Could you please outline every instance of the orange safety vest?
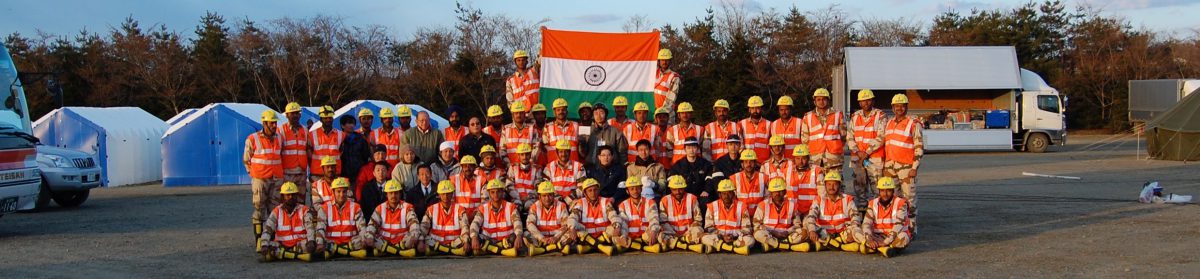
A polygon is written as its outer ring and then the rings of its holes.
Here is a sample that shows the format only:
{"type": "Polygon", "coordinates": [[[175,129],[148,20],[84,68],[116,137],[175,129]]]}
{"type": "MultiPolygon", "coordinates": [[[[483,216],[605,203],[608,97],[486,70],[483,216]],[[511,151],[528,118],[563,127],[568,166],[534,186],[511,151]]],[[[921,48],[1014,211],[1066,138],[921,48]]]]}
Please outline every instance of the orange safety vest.
{"type": "Polygon", "coordinates": [[[793,218],[797,215],[798,207],[797,203],[791,200],[785,200],[783,207],[777,207],[769,200],[765,200],[759,203],[758,207],[766,210],[761,223],[770,233],[782,233],[789,232],[794,226],[793,218]]]}
{"type": "Polygon", "coordinates": [[[380,144],[385,146],[386,150],[385,160],[391,165],[394,166],[400,161],[400,157],[401,133],[399,128],[393,128],[391,133],[384,132],[382,127],[371,131],[370,137],[374,144],[380,144]]]}
{"type": "MultiPolygon", "coordinates": [[[[794,150],[795,146],[802,143],[800,136],[800,129],[799,125],[800,121],[798,121],[796,117],[792,117],[787,120],[782,119],[778,119],[772,122],[770,126],[770,131],[771,135],[780,135],[784,140],[785,146],[784,153],[784,157],[789,159],[793,157],[790,151],[794,150]]],[[[810,152],[812,150],[810,145],[810,152]]]]}
{"type": "Polygon", "coordinates": [[[816,200],[818,195],[818,175],[823,172],[819,167],[811,166],[809,170],[802,173],[795,172],[793,168],[786,180],[787,190],[787,198],[797,202],[800,211],[802,215],[806,215],[814,200],[816,200]]]}
{"type": "Polygon", "coordinates": [[[559,140],[567,140],[570,144],[570,161],[579,161],[577,136],[579,124],[573,121],[566,121],[567,125],[560,126],[554,122],[546,123],[543,129],[544,133],[543,139],[545,154],[547,154],[548,162],[556,162],[558,157],[556,145],[559,140]]]}
{"type": "Polygon", "coordinates": [[[323,157],[330,156],[336,158],[338,162],[336,171],[341,174],[342,165],[340,159],[340,145],[344,139],[345,135],[342,131],[334,129],[328,134],[324,132],[324,128],[321,128],[310,132],[310,138],[313,142],[313,153],[311,154],[310,169],[311,175],[318,176],[324,174],[320,161],[323,157]]]}
{"type": "Polygon", "coordinates": [[[898,123],[895,121],[888,121],[886,125],[885,140],[885,158],[889,161],[893,161],[905,164],[911,164],[915,162],[915,138],[913,132],[914,129],[920,129],[912,117],[908,117],[898,123]]]}
{"type": "Polygon", "coordinates": [[[473,214],[477,207],[482,203],[483,181],[476,171],[474,179],[466,179],[466,173],[460,173],[454,176],[453,181],[456,188],[454,193],[455,199],[455,204],[463,208],[469,214],[473,214]]]}
{"type": "MultiPolygon", "coordinates": [[[[501,139],[501,130],[503,130],[503,126],[498,130],[490,125],[486,125],[482,130],[483,133],[491,136],[493,140],[499,143],[501,139]]],[[[482,156],[479,154],[469,154],[478,157],[482,156]]],[[[502,148],[504,147],[493,146],[498,148],[502,148]]]]}
{"type": "Polygon", "coordinates": [[[661,145],[660,140],[660,131],[658,130],[658,126],[647,122],[644,127],[639,128],[636,122],[635,123],[628,125],[623,129],[623,133],[627,140],[628,146],[628,151],[627,162],[636,162],[637,152],[636,145],[638,141],[645,140],[650,141],[651,155],[654,156],[658,156],[656,147],[661,145]]]}
{"type": "Polygon", "coordinates": [[[642,198],[637,206],[633,204],[633,199],[626,199],[620,203],[619,208],[622,217],[627,225],[628,236],[635,238],[640,237],[643,233],[649,229],[648,220],[645,220],[650,216],[645,216],[646,212],[648,206],[653,206],[653,200],[648,201],[644,198],[642,198]]]}
{"type": "Polygon", "coordinates": [[[446,142],[452,143],[455,151],[459,151],[459,142],[462,137],[468,133],[468,130],[464,127],[459,127],[457,130],[452,127],[447,127],[443,129],[444,138],[446,142]]]}
{"type": "Polygon", "coordinates": [[[358,204],[352,201],[347,201],[341,208],[337,207],[334,202],[328,202],[323,205],[326,218],[326,239],[337,244],[345,244],[349,243],[352,237],[357,235],[358,229],[355,224],[354,215],[361,214],[361,209],[358,204]]]}
{"type": "Polygon", "coordinates": [[[531,213],[536,211],[537,218],[535,225],[544,238],[555,235],[561,228],[563,226],[562,222],[569,214],[566,204],[558,201],[554,201],[554,205],[549,209],[546,209],[540,200],[534,203],[531,210],[531,213]]]}
{"type": "MultiPolygon", "coordinates": [[[[673,84],[672,82],[678,78],[682,78],[679,74],[673,71],[669,70],[665,72],[658,71],[656,74],[656,80],[654,88],[655,108],[662,107],[670,96],[673,84]]],[[[668,108],[673,111],[675,108],[668,108]]]]}
{"type": "Polygon", "coordinates": [[[744,215],[747,208],[746,204],[740,201],[734,200],[733,207],[727,208],[722,205],[720,200],[712,202],[708,207],[706,215],[712,217],[712,221],[717,231],[722,234],[737,234],[742,232],[741,219],[744,215]]]}
{"type": "Polygon", "coordinates": [[[618,121],[615,117],[607,120],[607,124],[612,127],[617,128],[618,131],[624,131],[626,127],[627,127],[637,122],[631,118],[627,118],[623,121],[618,123],[618,121]]]}
{"type": "Polygon", "coordinates": [[[459,218],[465,209],[460,204],[455,203],[449,211],[443,208],[441,201],[428,207],[427,214],[430,218],[431,224],[430,231],[428,235],[434,242],[444,245],[449,245],[460,237],[463,226],[459,222],[459,218]]]}
{"type": "Polygon", "coordinates": [[[284,123],[278,132],[283,140],[282,149],[282,164],[284,170],[292,170],[299,169],[301,173],[307,170],[309,166],[309,158],[307,152],[307,146],[309,141],[308,134],[305,127],[301,127],[293,131],[293,126],[289,123],[284,123]]]}
{"type": "Polygon", "coordinates": [[[748,207],[750,214],[754,214],[756,208],[759,202],[765,199],[766,191],[766,184],[768,181],[765,174],[760,171],[751,177],[747,176],[745,170],[733,175],[731,179],[735,185],[736,199],[748,207]]]}
{"type": "MultiPolygon", "coordinates": [[[[885,116],[881,110],[872,110],[870,116],[864,116],[860,113],[855,113],[852,117],[852,124],[853,136],[858,150],[865,152],[869,149],[868,139],[876,139],[881,131],[877,131],[875,127],[875,123],[885,116]]],[[[880,148],[868,155],[871,158],[882,158],[884,154],[884,148],[880,148]]]]}
{"type": "MultiPolygon", "coordinates": [[[[517,152],[517,147],[523,143],[535,147],[534,143],[540,139],[533,125],[524,124],[524,128],[518,129],[515,124],[509,124],[504,127],[502,132],[504,137],[501,141],[504,149],[505,149],[508,163],[514,165],[519,163],[519,156],[517,152]]],[[[531,158],[531,162],[536,158],[531,158]]]]}
{"type": "Polygon", "coordinates": [[[809,129],[809,134],[805,135],[808,140],[807,144],[809,148],[810,154],[815,154],[832,153],[838,156],[842,155],[844,148],[844,144],[841,133],[842,127],[844,125],[843,114],[834,110],[826,119],[824,123],[820,121],[815,111],[807,113],[804,117],[803,122],[809,129]]]}
{"type": "Polygon", "coordinates": [[[826,197],[822,197],[816,201],[817,206],[820,211],[818,214],[815,222],[818,227],[830,234],[834,234],[842,232],[846,227],[846,223],[850,222],[852,216],[846,212],[853,200],[852,196],[842,194],[842,198],[837,201],[830,200],[826,197]]]}
{"type": "Polygon", "coordinates": [[[260,179],[279,178],[283,177],[281,141],[279,135],[269,138],[264,138],[259,131],[249,136],[249,144],[254,144],[254,149],[249,161],[248,170],[250,177],[260,179]]]}
{"type": "Polygon", "coordinates": [[[514,226],[511,217],[513,212],[517,210],[513,203],[506,201],[501,201],[502,204],[500,208],[495,208],[490,204],[484,205],[482,209],[482,233],[489,238],[495,240],[504,239],[514,234],[514,226]]]}
{"type": "Polygon", "coordinates": [[[311,183],[312,187],[312,193],[321,198],[322,202],[323,201],[333,200],[331,185],[332,181],[327,181],[323,179],[318,179],[311,183]]]}
{"type": "Polygon", "coordinates": [[[531,106],[538,103],[540,98],[540,81],[538,76],[534,75],[532,68],[529,68],[523,73],[516,72],[507,80],[508,84],[511,88],[513,97],[513,102],[520,101],[525,101],[527,106],[531,106]]]}
{"type": "Polygon", "coordinates": [[[769,156],[769,142],[771,122],[765,119],[760,119],[756,125],[750,118],[740,120],[739,125],[744,135],[742,139],[743,149],[749,149],[755,151],[759,162],[764,162],[769,156]]]}
{"type": "Polygon", "coordinates": [[[283,209],[283,205],[278,206],[273,210],[276,217],[275,240],[285,247],[295,247],[299,242],[307,239],[307,229],[303,221],[304,214],[308,214],[308,208],[302,204],[298,204],[290,214],[283,209]]]}
{"type": "Polygon", "coordinates": [[[585,226],[585,232],[593,237],[598,237],[605,232],[606,227],[612,224],[606,213],[612,202],[610,198],[601,197],[596,205],[592,205],[590,201],[583,200],[579,203],[580,209],[580,222],[585,226]]]}
{"type": "Polygon", "coordinates": [[[899,208],[907,207],[905,199],[898,197],[893,197],[893,201],[886,207],[881,205],[878,198],[872,200],[869,205],[869,209],[873,212],[875,217],[873,226],[872,227],[872,232],[877,234],[890,233],[897,224],[906,225],[901,223],[908,221],[907,216],[901,216],[898,212],[899,208]]]}
{"type": "Polygon", "coordinates": [[[521,170],[521,167],[517,163],[509,167],[508,173],[515,183],[514,188],[518,195],[517,200],[521,201],[536,198],[536,187],[534,183],[541,180],[540,175],[541,169],[536,168],[531,164],[527,170],[521,170]]]}
{"type": "Polygon", "coordinates": [[[760,172],[766,174],[768,181],[775,178],[785,178],[789,176],[791,172],[794,168],[793,162],[785,158],[781,161],[784,163],[779,163],[771,161],[764,162],[760,168],[760,172]]]}
{"type": "Polygon", "coordinates": [[[669,224],[675,229],[674,234],[680,236],[684,234],[693,222],[693,214],[698,214],[698,212],[692,212],[693,208],[697,207],[698,200],[695,196],[689,193],[685,193],[682,201],[676,200],[673,196],[667,195],[660,200],[660,208],[665,212],[666,220],[661,220],[669,224]]]}
{"type": "Polygon", "coordinates": [[[375,212],[379,212],[383,223],[379,225],[379,237],[391,244],[397,244],[404,238],[409,231],[410,225],[407,218],[408,214],[414,210],[413,205],[405,202],[401,201],[398,207],[393,208],[389,208],[387,203],[382,203],[376,207],[375,212]]]}
{"type": "Polygon", "coordinates": [[[673,163],[673,153],[671,145],[671,142],[667,142],[666,137],[667,132],[671,129],[669,126],[665,128],[660,126],[655,125],[660,132],[659,139],[659,145],[654,148],[657,150],[656,158],[660,164],[664,165],[664,169],[670,169],[673,163]]]}
{"type": "Polygon", "coordinates": [[[486,182],[495,179],[499,178],[505,174],[505,170],[498,166],[489,169],[485,169],[481,167],[476,168],[476,175],[481,178],[482,184],[486,184],[486,182]]]}
{"type": "Polygon", "coordinates": [[[739,135],[741,138],[742,130],[737,122],[731,121],[727,121],[723,127],[718,122],[714,121],[706,125],[704,129],[705,134],[704,138],[709,139],[711,143],[710,150],[708,150],[712,159],[715,160],[720,157],[728,155],[728,151],[726,147],[726,141],[730,135],[739,135]]]}
{"type": "Polygon", "coordinates": [[[582,178],[584,176],[582,164],[576,161],[570,161],[567,166],[562,166],[556,161],[548,166],[547,170],[550,176],[550,180],[554,186],[557,193],[560,197],[567,198],[573,194],[577,188],[578,179],[582,178]]]}
{"type": "Polygon", "coordinates": [[[672,155],[671,160],[673,162],[677,161],[686,157],[685,147],[684,142],[687,137],[694,137],[698,140],[702,139],[703,128],[700,125],[692,124],[686,127],[680,127],[684,124],[677,124],[669,127],[669,132],[673,139],[672,155]]]}

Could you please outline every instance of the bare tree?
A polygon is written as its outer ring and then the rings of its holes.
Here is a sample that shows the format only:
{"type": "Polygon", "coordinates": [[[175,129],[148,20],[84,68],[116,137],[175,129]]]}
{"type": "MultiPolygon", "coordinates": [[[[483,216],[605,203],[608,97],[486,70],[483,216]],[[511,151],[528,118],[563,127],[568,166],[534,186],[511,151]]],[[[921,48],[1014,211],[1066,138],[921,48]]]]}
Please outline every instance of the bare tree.
{"type": "Polygon", "coordinates": [[[860,27],[856,29],[855,36],[856,41],[854,42],[856,46],[912,46],[924,44],[925,40],[921,23],[905,18],[899,18],[895,19],[865,19],[860,21],[860,27]]]}
{"type": "Polygon", "coordinates": [[[636,14],[631,16],[626,20],[622,26],[622,30],[627,33],[646,32],[652,28],[653,24],[649,19],[647,15],[643,14],[636,14]]]}

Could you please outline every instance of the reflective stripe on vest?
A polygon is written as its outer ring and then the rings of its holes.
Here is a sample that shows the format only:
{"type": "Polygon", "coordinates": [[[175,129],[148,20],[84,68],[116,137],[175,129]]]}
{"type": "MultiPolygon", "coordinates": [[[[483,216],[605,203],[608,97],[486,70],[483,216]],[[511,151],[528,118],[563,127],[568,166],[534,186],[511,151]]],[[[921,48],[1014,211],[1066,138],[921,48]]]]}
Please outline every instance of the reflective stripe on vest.
{"type": "Polygon", "coordinates": [[[917,124],[911,117],[897,123],[896,121],[888,121],[886,126],[885,139],[885,158],[889,161],[894,161],[907,164],[912,164],[915,160],[915,139],[913,135],[913,130],[917,124]]]}
{"type": "Polygon", "coordinates": [[[794,227],[793,219],[796,215],[797,205],[794,201],[786,200],[782,208],[778,208],[769,200],[763,200],[757,208],[765,210],[763,218],[761,221],[763,226],[767,228],[767,230],[773,233],[782,233],[787,232],[794,227]]]}
{"type": "MultiPolygon", "coordinates": [[[[666,72],[658,72],[654,88],[655,107],[662,107],[667,99],[670,98],[672,82],[675,78],[679,77],[679,74],[673,71],[666,72]]],[[[675,108],[669,108],[673,111],[675,108]]]]}
{"type": "Polygon", "coordinates": [[[282,163],[285,170],[299,169],[303,172],[308,169],[310,159],[307,153],[308,138],[309,134],[304,127],[299,127],[295,131],[289,123],[282,126],[278,132],[283,140],[282,149],[282,163]]]}
{"type": "Polygon", "coordinates": [[[828,152],[840,156],[844,150],[844,145],[841,133],[841,128],[844,123],[842,113],[834,111],[827,115],[824,123],[821,122],[815,111],[806,114],[803,121],[809,128],[807,137],[810,154],[820,154],[828,152]]]}
{"type": "Polygon", "coordinates": [[[761,118],[756,125],[751,118],[740,120],[739,125],[744,135],[742,139],[743,149],[755,150],[759,162],[765,161],[769,156],[769,142],[771,122],[761,118]]]}
{"type": "Polygon", "coordinates": [[[564,198],[571,197],[572,193],[577,189],[577,180],[583,176],[582,164],[575,161],[570,161],[567,167],[562,167],[557,161],[549,166],[548,169],[550,176],[550,180],[554,186],[556,191],[559,196],[564,198]]]}
{"type": "Polygon", "coordinates": [[[455,200],[455,204],[465,209],[468,214],[473,214],[475,210],[482,202],[483,182],[478,175],[470,179],[466,178],[467,173],[460,173],[454,177],[455,193],[454,191],[455,200]]]}
{"type": "Polygon", "coordinates": [[[872,200],[869,206],[875,217],[872,232],[877,234],[884,233],[890,233],[896,225],[902,223],[898,211],[902,207],[906,207],[906,200],[895,196],[887,207],[881,205],[878,198],[872,200]]]}
{"type": "Polygon", "coordinates": [[[442,207],[442,203],[439,202],[429,207],[427,213],[431,219],[431,228],[428,236],[434,241],[440,244],[447,245],[458,239],[462,231],[462,224],[459,224],[459,217],[463,212],[463,208],[457,204],[453,205],[449,212],[442,207]]]}
{"type": "Polygon", "coordinates": [[[660,140],[660,134],[657,126],[647,122],[644,127],[638,128],[639,124],[634,123],[625,127],[623,133],[627,140],[628,148],[627,162],[635,162],[638,155],[636,144],[641,140],[646,140],[650,142],[651,152],[653,156],[660,156],[655,151],[657,146],[661,145],[660,140]]]}
{"type": "Polygon", "coordinates": [[[375,211],[380,213],[382,223],[379,227],[379,233],[381,238],[391,244],[396,244],[402,240],[408,232],[410,225],[406,216],[413,210],[413,206],[407,203],[401,202],[397,208],[389,208],[387,203],[380,204],[375,211]]]}
{"type": "Polygon", "coordinates": [[[756,208],[759,202],[765,199],[767,178],[761,171],[757,173],[752,177],[748,177],[744,171],[735,174],[731,177],[735,185],[737,200],[746,205],[749,209],[749,214],[754,214],[756,208]]]}
{"type": "Polygon", "coordinates": [[[562,226],[562,223],[568,215],[568,211],[565,204],[554,200],[554,205],[549,209],[544,208],[546,207],[538,200],[532,207],[536,210],[531,210],[531,213],[537,216],[535,224],[537,228],[544,238],[555,235],[562,226]]]}
{"type": "Polygon", "coordinates": [[[389,164],[393,166],[400,161],[400,147],[401,143],[400,138],[400,132],[398,128],[393,128],[391,133],[384,132],[383,127],[371,131],[371,138],[375,144],[380,144],[386,147],[385,159],[389,164]]]}
{"type": "Polygon", "coordinates": [[[623,218],[627,225],[627,231],[629,236],[635,238],[640,237],[648,228],[646,212],[648,206],[651,206],[653,201],[648,201],[643,198],[638,205],[633,205],[633,199],[627,199],[621,202],[619,208],[621,217],[623,218]]]}
{"type": "Polygon", "coordinates": [[[444,138],[446,142],[452,143],[454,150],[457,151],[459,150],[459,142],[462,137],[467,134],[467,129],[464,127],[459,127],[457,130],[452,127],[447,127],[443,129],[444,138]]]}
{"type": "Polygon", "coordinates": [[[296,206],[290,214],[285,211],[282,206],[277,206],[274,213],[277,220],[275,230],[275,241],[280,243],[283,247],[295,247],[301,241],[307,239],[307,229],[303,221],[304,214],[307,214],[308,208],[302,204],[296,206]]]}
{"type": "Polygon", "coordinates": [[[357,212],[362,212],[357,204],[353,202],[348,201],[339,209],[334,202],[328,202],[323,205],[326,218],[326,238],[330,241],[337,244],[346,244],[357,234],[358,230],[355,223],[353,215],[357,212]]]}
{"type": "Polygon", "coordinates": [[[792,171],[788,178],[787,185],[787,199],[796,201],[802,215],[806,215],[814,200],[816,200],[818,193],[817,177],[821,172],[820,168],[815,167],[811,167],[807,171],[800,173],[792,171]]]}
{"type": "Polygon", "coordinates": [[[674,230],[675,235],[683,235],[694,221],[693,214],[699,214],[691,211],[697,207],[698,200],[695,196],[689,193],[685,193],[682,201],[676,200],[673,196],[669,195],[662,198],[660,202],[661,208],[666,214],[666,219],[664,222],[671,224],[674,230]]]}
{"type": "Polygon", "coordinates": [[[317,196],[321,198],[322,201],[328,201],[333,199],[331,185],[331,181],[327,181],[323,179],[318,179],[312,183],[312,193],[317,196]]]}
{"type": "Polygon", "coordinates": [[[740,232],[742,228],[741,223],[741,218],[744,214],[745,204],[739,201],[734,201],[732,208],[726,208],[719,200],[712,203],[708,208],[709,213],[708,215],[713,217],[712,221],[717,231],[722,234],[735,234],[740,232]]]}
{"type": "Polygon", "coordinates": [[[616,117],[609,119],[606,121],[608,125],[612,127],[617,128],[618,131],[624,131],[626,127],[627,127],[634,124],[636,122],[631,118],[627,118],[623,121],[618,123],[618,121],[616,117]]]}
{"type": "Polygon", "coordinates": [[[705,137],[711,141],[710,153],[713,160],[728,155],[728,151],[726,145],[726,141],[730,135],[738,135],[742,133],[738,123],[731,121],[727,121],[723,127],[717,122],[715,121],[708,124],[704,127],[705,137]]]}
{"type": "Polygon", "coordinates": [[[816,225],[830,234],[840,233],[845,229],[846,223],[850,221],[851,216],[846,214],[847,204],[854,201],[852,197],[843,194],[840,200],[836,201],[832,201],[827,198],[823,197],[817,201],[818,207],[821,211],[817,214],[816,225]]]}
{"type": "Polygon", "coordinates": [[[518,129],[514,124],[509,124],[504,127],[502,133],[503,138],[502,140],[508,161],[511,164],[517,164],[519,161],[519,155],[517,152],[517,148],[521,143],[528,144],[532,147],[539,138],[533,125],[524,125],[524,127],[518,129]]]}
{"type": "Polygon", "coordinates": [[[248,170],[250,177],[263,179],[268,178],[275,178],[283,176],[283,171],[281,149],[281,141],[279,135],[266,139],[262,137],[261,133],[257,132],[250,135],[250,140],[255,147],[251,155],[248,170]]]}
{"type": "Polygon", "coordinates": [[[546,123],[543,130],[547,133],[544,137],[544,148],[548,157],[548,161],[552,162],[556,162],[558,157],[557,151],[555,147],[558,140],[567,140],[570,145],[570,161],[579,161],[577,135],[578,137],[578,123],[571,121],[566,121],[567,125],[561,126],[554,122],[546,123]]]}
{"type": "Polygon", "coordinates": [[[792,158],[791,152],[787,152],[795,149],[795,146],[801,143],[799,121],[796,117],[791,117],[785,123],[784,119],[778,119],[772,122],[770,129],[771,135],[780,135],[784,140],[785,146],[784,158],[792,158]]]}
{"type": "Polygon", "coordinates": [[[534,168],[531,164],[526,170],[522,170],[520,166],[515,164],[510,167],[508,173],[510,178],[512,178],[514,182],[514,189],[518,195],[518,199],[522,201],[534,198],[536,198],[536,188],[534,184],[536,180],[541,180],[538,176],[542,170],[534,168]]]}
{"type": "Polygon", "coordinates": [[[602,197],[596,205],[591,205],[591,202],[586,200],[581,200],[580,205],[580,222],[585,226],[585,232],[595,237],[597,237],[604,232],[607,226],[611,225],[611,221],[608,217],[606,213],[611,205],[611,199],[602,197]]]}
{"type": "Polygon", "coordinates": [[[505,201],[501,201],[502,204],[500,209],[495,208],[490,204],[483,206],[482,212],[483,218],[482,223],[482,228],[484,235],[494,240],[505,239],[514,233],[514,226],[511,217],[516,208],[513,203],[505,201]]]}
{"type": "MultiPolygon", "coordinates": [[[[877,131],[875,125],[876,122],[883,118],[883,113],[879,110],[872,110],[869,116],[864,117],[861,113],[857,113],[852,116],[852,122],[853,136],[858,150],[865,152],[869,149],[870,144],[866,142],[870,139],[876,139],[881,131],[877,131]]],[[[883,148],[879,148],[873,153],[867,155],[872,158],[882,158],[884,153],[883,148]]]]}
{"type": "Polygon", "coordinates": [[[334,129],[328,135],[324,131],[324,127],[310,133],[310,138],[312,139],[313,153],[311,154],[310,171],[311,175],[319,175],[324,174],[321,164],[321,159],[326,156],[336,157],[338,161],[337,172],[341,172],[342,165],[340,159],[340,152],[339,147],[345,136],[342,131],[334,129]]]}
{"type": "Polygon", "coordinates": [[[684,142],[687,137],[694,137],[699,141],[701,138],[702,129],[699,125],[691,124],[684,129],[681,129],[683,124],[678,124],[670,127],[670,133],[673,138],[672,161],[677,161],[686,157],[685,147],[684,142]]]}

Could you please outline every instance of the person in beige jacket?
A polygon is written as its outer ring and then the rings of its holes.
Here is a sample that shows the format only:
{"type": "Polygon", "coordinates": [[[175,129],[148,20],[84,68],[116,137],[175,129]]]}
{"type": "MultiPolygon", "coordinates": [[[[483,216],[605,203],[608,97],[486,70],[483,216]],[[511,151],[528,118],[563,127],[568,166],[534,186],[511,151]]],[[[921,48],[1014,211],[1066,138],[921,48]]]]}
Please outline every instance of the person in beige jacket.
{"type": "Polygon", "coordinates": [[[627,177],[646,178],[652,183],[648,185],[640,185],[646,187],[655,194],[655,197],[660,196],[666,193],[667,175],[666,168],[653,157],[654,150],[649,140],[641,140],[636,143],[637,155],[634,161],[626,163],[627,173],[627,177]]]}

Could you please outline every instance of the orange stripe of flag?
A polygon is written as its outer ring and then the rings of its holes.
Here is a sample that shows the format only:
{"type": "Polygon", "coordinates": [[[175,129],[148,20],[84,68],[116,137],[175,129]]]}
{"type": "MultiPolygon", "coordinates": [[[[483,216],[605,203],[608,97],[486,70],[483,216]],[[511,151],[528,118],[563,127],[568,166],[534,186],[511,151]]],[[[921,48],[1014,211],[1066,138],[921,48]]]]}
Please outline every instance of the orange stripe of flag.
{"type": "Polygon", "coordinates": [[[659,49],[660,32],[656,31],[641,33],[605,33],[553,30],[542,27],[542,46],[541,53],[542,57],[548,57],[581,60],[606,61],[638,61],[657,60],[657,53],[659,49]]]}

